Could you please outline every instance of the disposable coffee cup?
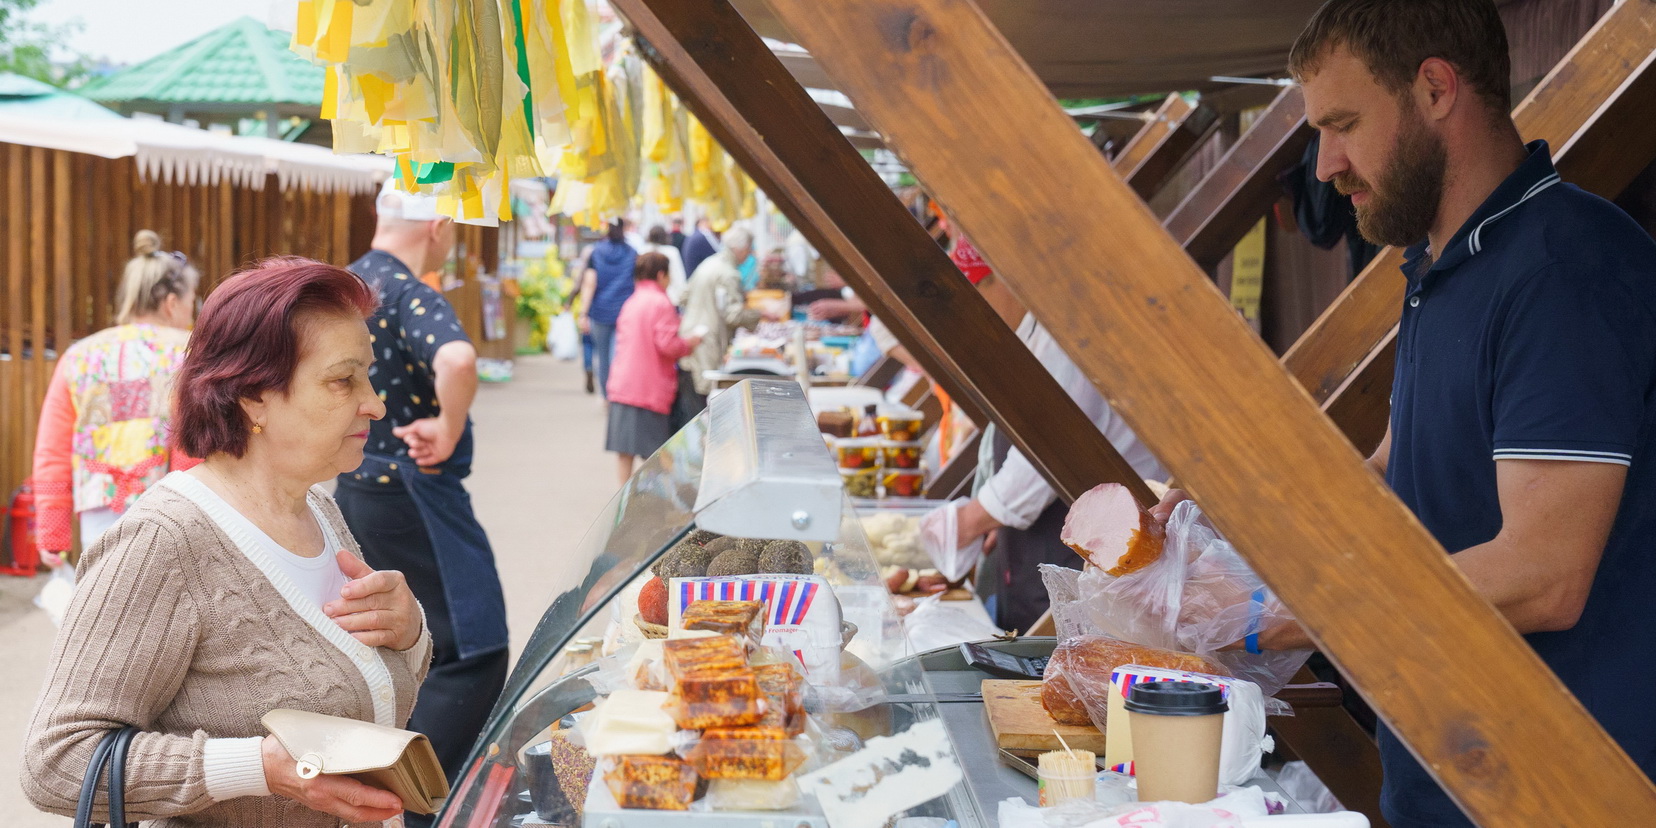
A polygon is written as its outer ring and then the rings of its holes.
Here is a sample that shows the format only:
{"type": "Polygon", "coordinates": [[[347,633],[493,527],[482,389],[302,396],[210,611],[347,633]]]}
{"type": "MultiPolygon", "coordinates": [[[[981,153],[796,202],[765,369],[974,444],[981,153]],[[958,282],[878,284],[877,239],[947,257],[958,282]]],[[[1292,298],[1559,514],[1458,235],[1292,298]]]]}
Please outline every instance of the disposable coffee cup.
{"type": "Polygon", "coordinates": [[[1198,804],[1214,800],[1217,795],[1224,713],[1229,709],[1220,687],[1189,681],[1139,683],[1131,687],[1124,706],[1129,715],[1139,800],[1143,802],[1170,801],[1198,804]]]}

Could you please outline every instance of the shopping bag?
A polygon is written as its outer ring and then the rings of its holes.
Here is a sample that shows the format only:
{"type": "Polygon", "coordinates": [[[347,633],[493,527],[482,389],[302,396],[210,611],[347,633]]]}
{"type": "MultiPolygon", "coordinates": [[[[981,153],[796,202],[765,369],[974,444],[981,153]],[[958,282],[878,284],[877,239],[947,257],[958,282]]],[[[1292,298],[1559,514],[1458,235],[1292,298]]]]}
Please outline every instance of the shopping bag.
{"type": "Polygon", "coordinates": [[[549,326],[548,339],[548,348],[557,360],[572,361],[580,357],[581,349],[580,334],[573,314],[565,312],[553,317],[549,326]]]}
{"type": "Polygon", "coordinates": [[[1050,596],[1059,637],[1097,633],[1135,644],[1204,655],[1221,662],[1237,677],[1253,681],[1271,696],[1287,684],[1309,656],[1309,650],[1250,652],[1225,649],[1251,634],[1294,617],[1226,539],[1210,524],[1194,501],[1179,503],[1168,521],[1163,555],[1145,568],[1115,578],[1092,566],[1080,573],[1046,564],[1039,567],[1050,596]]]}

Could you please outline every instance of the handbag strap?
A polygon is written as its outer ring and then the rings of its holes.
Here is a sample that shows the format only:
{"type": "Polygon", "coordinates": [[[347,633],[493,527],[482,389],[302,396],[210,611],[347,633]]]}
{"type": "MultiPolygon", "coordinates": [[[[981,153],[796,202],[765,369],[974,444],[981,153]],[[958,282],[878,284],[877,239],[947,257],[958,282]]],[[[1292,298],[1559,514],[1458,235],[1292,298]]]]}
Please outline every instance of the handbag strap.
{"type": "Polygon", "coordinates": [[[110,818],[109,824],[116,826],[124,825],[130,828],[137,828],[137,822],[127,823],[125,816],[125,805],[124,801],[126,768],[126,764],[131,743],[137,733],[137,728],[129,725],[117,732],[110,759],[111,764],[108,776],[108,795],[110,818]]]}
{"type": "Polygon", "coordinates": [[[74,824],[74,828],[101,828],[103,823],[92,822],[91,812],[94,806],[98,783],[103,775],[106,765],[110,765],[108,790],[111,824],[137,828],[137,822],[126,823],[124,810],[125,766],[128,749],[138,728],[128,725],[116,730],[106,732],[95,749],[81,788],[74,824]]]}
{"type": "Polygon", "coordinates": [[[95,748],[81,787],[74,824],[75,828],[88,828],[91,824],[91,813],[94,803],[98,784],[112,747],[116,731],[108,731],[100,740],[95,748]]]}

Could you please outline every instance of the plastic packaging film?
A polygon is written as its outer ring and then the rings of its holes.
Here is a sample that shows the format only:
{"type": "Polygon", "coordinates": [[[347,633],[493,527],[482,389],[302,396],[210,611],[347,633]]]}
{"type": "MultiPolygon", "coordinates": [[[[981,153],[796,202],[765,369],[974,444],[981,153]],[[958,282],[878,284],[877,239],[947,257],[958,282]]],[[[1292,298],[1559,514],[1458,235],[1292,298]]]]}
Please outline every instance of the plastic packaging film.
{"type": "Polygon", "coordinates": [[[518,3],[470,0],[415,6],[396,0],[300,0],[294,7],[292,51],[326,68],[321,115],[332,120],[337,153],[378,153],[393,158],[404,190],[437,195],[440,210],[458,220],[491,226],[512,217],[510,189],[514,178],[560,177],[552,208],[594,228],[622,214],[635,197],[649,190],[666,212],[678,212],[686,199],[698,201],[718,231],[753,213],[753,184],[710,137],[698,148],[694,119],[637,54],[630,39],[616,40],[608,67],[601,58],[600,25],[583,0],[518,3]],[[646,160],[655,174],[645,180],[646,160]]]}

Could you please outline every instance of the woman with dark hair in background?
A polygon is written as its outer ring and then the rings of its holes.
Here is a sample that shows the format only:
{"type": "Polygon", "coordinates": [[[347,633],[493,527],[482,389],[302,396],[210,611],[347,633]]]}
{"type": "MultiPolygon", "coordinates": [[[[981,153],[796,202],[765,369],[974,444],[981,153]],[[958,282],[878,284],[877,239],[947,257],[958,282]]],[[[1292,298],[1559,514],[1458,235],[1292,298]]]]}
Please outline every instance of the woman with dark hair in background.
{"type": "Polygon", "coordinates": [[[582,277],[580,292],[582,313],[579,319],[581,332],[591,334],[594,343],[597,386],[607,395],[607,384],[615,350],[614,340],[616,323],[623,305],[633,291],[633,272],[638,252],[626,243],[624,223],[617,219],[610,224],[606,237],[592,246],[582,277]]]}

